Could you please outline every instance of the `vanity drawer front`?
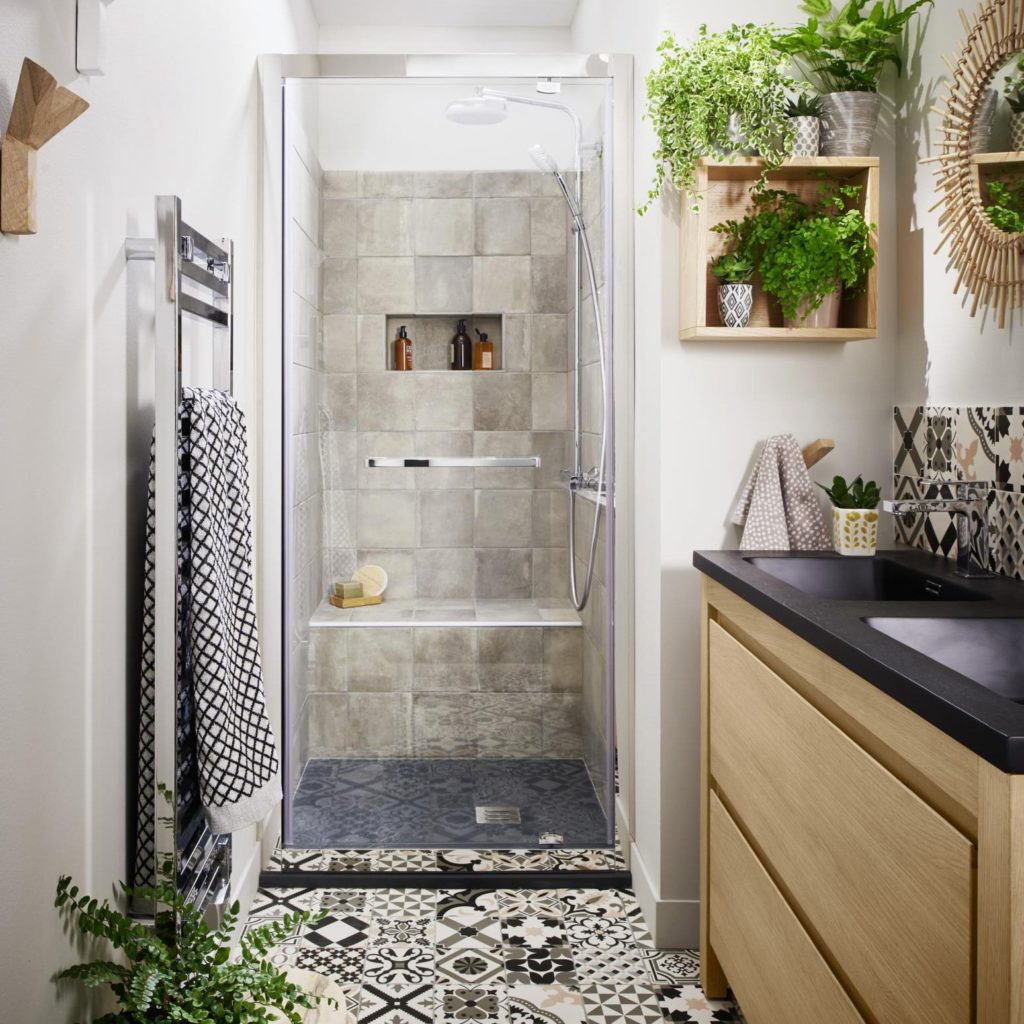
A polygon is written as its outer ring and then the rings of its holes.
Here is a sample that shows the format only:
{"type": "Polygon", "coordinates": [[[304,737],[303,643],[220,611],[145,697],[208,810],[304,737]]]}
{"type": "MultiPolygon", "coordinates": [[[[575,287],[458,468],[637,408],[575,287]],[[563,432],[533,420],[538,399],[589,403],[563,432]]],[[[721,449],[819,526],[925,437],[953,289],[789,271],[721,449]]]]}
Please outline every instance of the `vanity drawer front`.
{"type": "Polygon", "coordinates": [[[713,793],[710,798],[710,843],[712,854],[710,865],[710,942],[750,1024],[823,1024],[863,1024],[863,1020],[721,802],[713,793]]]}
{"type": "Polygon", "coordinates": [[[972,845],[969,841],[715,622],[709,623],[710,775],[763,861],[832,963],[841,963],[851,989],[878,1020],[915,1024],[966,1024],[971,1020],[972,845]]]}

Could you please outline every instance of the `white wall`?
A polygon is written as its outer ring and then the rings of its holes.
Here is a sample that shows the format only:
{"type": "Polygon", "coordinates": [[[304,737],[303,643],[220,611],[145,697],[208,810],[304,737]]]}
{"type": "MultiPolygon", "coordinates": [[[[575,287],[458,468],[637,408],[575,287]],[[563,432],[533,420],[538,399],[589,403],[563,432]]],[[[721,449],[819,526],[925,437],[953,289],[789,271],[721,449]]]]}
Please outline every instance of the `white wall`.
{"type": "MultiPolygon", "coordinates": [[[[151,410],[151,268],[136,264],[126,271],[122,248],[125,235],[152,233],[154,193],[179,193],[188,219],[207,232],[234,236],[237,256],[236,299],[239,384],[251,412],[256,178],[256,55],[263,51],[314,50],[317,30],[306,0],[262,0],[257,18],[247,0],[115,0],[107,6],[108,52],[105,78],[77,78],[74,67],[75,0],[5,0],[0,7],[0,124],[6,125],[23,56],[31,56],[91,102],[91,110],[40,152],[38,236],[0,239],[0,432],[1,437],[0,544],[0,836],[0,987],[5,1021],[52,1022],[83,1018],[69,991],[58,1000],[51,974],[75,956],[51,908],[57,875],[67,871],[101,897],[126,873],[127,693],[137,677],[143,515],[151,410]]],[[[237,845],[243,861],[252,855],[251,835],[237,845]]]]}
{"type": "MultiPolygon", "coordinates": [[[[880,330],[878,341],[849,344],[685,344],[678,341],[679,201],[671,195],[636,223],[636,654],[636,744],[633,873],[639,896],[660,944],[678,946],[696,943],[698,903],[698,804],[699,580],[691,564],[693,549],[735,547],[739,538],[727,522],[758,443],[771,433],[792,432],[801,440],[834,436],[838,451],[821,466],[819,476],[863,472],[883,481],[891,474],[890,442],[896,343],[893,148],[891,138],[881,137],[876,151],[883,157],[880,330]]],[[[791,0],[734,0],[718,18],[668,0],[643,0],[626,6],[610,0],[582,0],[574,25],[573,49],[586,52],[632,52],[637,58],[636,202],[648,191],[655,141],[649,124],[640,118],[645,99],[642,79],[656,61],[655,48],[666,28],[685,39],[706,19],[713,31],[734,22],[794,19],[791,0]]]]}
{"type": "Polygon", "coordinates": [[[323,27],[320,33],[319,52],[347,54],[358,53],[392,54],[401,53],[483,53],[521,53],[572,52],[571,32],[563,28],[456,28],[417,26],[371,25],[323,27]]]}
{"type": "MultiPolygon", "coordinates": [[[[933,254],[943,234],[937,228],[941,211],[927,212],[938,198],[934,185],[934,164],[921,166],[918,160],[937,151],[934,145],[938,116],[927,111],[945,94],[944,81],[948,73],[942,56],[957,59],[966,39],[956,4],[937,4],[930,10],[922,46],[916,47],[900,89],[904,110],[900,121],[898,177],[900,289],[900,336],[898,401],[902,404],[973,405],[1020,404],[1024,399],[1024,337],[1018,313],[1016,324],[1001,330],[991,316],[970,317],[965,294],[953,295],[954,276],[946,272],[946,254],[933,254]]],[[[1002,75],[995,84],[1002,88],[1002,75]]]]}

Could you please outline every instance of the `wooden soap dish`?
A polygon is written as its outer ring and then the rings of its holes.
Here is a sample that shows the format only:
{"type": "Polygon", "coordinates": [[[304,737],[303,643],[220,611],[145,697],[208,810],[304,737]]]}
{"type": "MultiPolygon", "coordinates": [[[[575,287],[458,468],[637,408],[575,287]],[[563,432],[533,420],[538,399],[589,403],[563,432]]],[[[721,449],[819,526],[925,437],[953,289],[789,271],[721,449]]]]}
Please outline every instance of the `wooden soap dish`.
{"type": "Polygon", "coordinates": [[[345,609],[364,607],[383,604],[383,596],[367,596],[356,598],[343,598],[332,594],[328,599],[333,606],[345,609]]]}

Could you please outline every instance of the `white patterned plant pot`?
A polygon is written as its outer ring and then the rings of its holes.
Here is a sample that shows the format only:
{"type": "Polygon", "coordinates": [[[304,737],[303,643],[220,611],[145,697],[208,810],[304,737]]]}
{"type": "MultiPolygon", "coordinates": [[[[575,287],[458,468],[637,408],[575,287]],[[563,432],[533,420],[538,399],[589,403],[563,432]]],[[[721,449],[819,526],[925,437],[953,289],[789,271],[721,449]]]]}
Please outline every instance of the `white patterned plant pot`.
{"type": "Polygon", "coordinates": [[[881,96],[872,92],[843,92],[826,94],[822,99],[821,132],[821,154],[827,156],[867,156],[871,153],[881,107],[881,96]]]}
{"type": "Polygon", "coordinates": [[[792,157],[814,157],[819,156],[821,129],[821,122],[818,117],[808,116],[790,118],[795,133],[792,149],[792,157]]]}
{"type": "Polygon", "coordinates": [[[833,506],[833,539],[835,551],[840,555],[867,557],[873,556],[876,552],[879,514],[876,510],[858,509],[844,509],[833,506]]]}
{"type": "Polygon", "coordinates": [[[1011,113],[1010,122],[1010,149],[1015,152],[1024,150],[1024,112],[1018,113],[1011,113]]]}
{"type": "Polygon", "coordinates": [[[753,285],[746,283],[720,285],[718,294],[719,312],[722,325],[728,328],[745,328],[749,323],[753,308],[753,285]]]}

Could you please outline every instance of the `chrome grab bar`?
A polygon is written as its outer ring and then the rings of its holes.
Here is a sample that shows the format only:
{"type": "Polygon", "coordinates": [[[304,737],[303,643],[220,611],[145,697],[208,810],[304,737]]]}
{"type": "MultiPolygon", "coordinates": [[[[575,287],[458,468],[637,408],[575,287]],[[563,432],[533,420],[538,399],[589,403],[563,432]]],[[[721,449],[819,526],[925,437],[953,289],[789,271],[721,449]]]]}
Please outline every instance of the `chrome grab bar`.
{"type": "Polygon", "coordinates": [[[538,456],[514,457],[493,456],[473,457],[426,456],[422,457],[384,457],[372,456],[367,458],[365,463],[368,468],[540,468],[542,459],[538,456]]]}

